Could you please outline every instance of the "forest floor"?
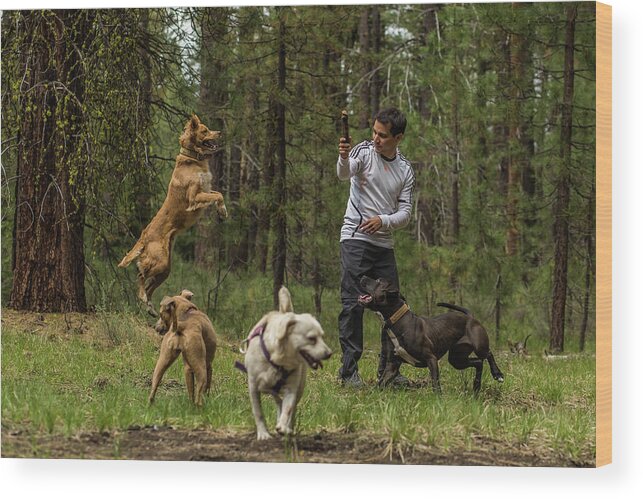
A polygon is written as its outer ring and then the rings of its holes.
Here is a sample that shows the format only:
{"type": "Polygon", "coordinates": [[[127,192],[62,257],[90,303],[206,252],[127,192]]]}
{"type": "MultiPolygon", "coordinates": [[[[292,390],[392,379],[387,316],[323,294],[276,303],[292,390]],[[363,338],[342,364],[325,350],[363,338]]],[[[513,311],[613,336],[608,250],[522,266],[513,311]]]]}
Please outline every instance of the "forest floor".
{"type": "Polygon", "coordinates": [[[185,430],[168,427],[131,428],[125,431],[108,431],[80,434],[70,437],[2,428],[2,458],[101,459],[180,461],[245,462],[282,462],[360,464],[395,464],[563,467],[594,467],[594,462],[575,462],[551,450],[524,446],[509,448],[498,442],[480,439],[473,448],[451,449],[447,452],[416,444],[393,445],[380,437],[360,434],[322,432],[318,434],[300,436],[287,443],[281,439],[259,442],[253,433],[234,433],[203,430],[185,430]]]}

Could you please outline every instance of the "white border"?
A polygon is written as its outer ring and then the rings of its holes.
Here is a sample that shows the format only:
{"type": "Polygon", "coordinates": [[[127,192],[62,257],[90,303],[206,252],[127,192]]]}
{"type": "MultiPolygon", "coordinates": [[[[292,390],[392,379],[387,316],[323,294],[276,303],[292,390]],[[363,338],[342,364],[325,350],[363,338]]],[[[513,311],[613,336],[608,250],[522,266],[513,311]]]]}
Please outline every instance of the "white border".
{"type": "MultiPolygon", "coordinates": [[[[624,492],[630,497],[643,489],[642,458],[641,364],[643,329],[640,323],[640,293],[642,248],[641,141],[641,59],[643,10],[639,1],[612,0],[613,12],[613,363],[613,464],[596,470],[419,466],[202,463],[35,460],[0,459],[0,491],[8,497],[28,498],[35,497],[59,498],[178,497],[200,493],[213,497],[318,497],[343,499],[368,496],[375,498],[410,494],[425,497],[473,496],[479,499],[565,497],[602,498],[624,492]]],[[[117,0],[78,2],[0,0],[0,8],[51,8],[52,4],[62,7],[139,7],[193,5],[239,5],[312,4],[305,0],[231,2],[117,0]]],[[[317,4],[384,3],[380,1],[330,1],[317,4]]]]}

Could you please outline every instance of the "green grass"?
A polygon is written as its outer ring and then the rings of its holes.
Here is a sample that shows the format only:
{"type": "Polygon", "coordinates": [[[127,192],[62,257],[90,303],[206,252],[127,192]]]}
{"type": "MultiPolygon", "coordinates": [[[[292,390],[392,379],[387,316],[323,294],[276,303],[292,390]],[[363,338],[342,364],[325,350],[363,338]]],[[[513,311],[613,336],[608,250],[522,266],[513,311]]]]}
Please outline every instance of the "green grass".
{"type": "MultiPolygon", "coordinates": [[[[5,427],[72,435],[80,431],[99,431],[151,425],[230,430],[248,432],[254,429],[244,374],[233,368],[234,361],[243,359],[238,350],[240,340],[261,313],[254,311],[238,318],[240,326],[218,327],[220,343],[214,365],[213,389],[201,410],[188,403],[183,377],[182,361],[178,360],[165,375],[154,404],[147,404],[151,375],[157,358],[159,339],[150,327],[152,321],[141,315],[101,313],[64,319],[61,315],[47,315],[43,324],[36,315],[4,311],[2,334],[2,422],[5,427]]],[[[477,439],[495,440],[507,444],[549,448],[570,458],[595,456],[595,360],[593,355],[573,355],[563,360],[547,361],[537,354],[527,358],[515,357],[502,350],[496,352],[496,358],[507,379],[504,384],[495,383],[486,366],[481,394],[476,398],[472,392],[473,371],[457,372],[443,359],[440,363],[443,394],[437,397],[428,386],[412,390],[381,390],[373,386],[376,373],[378,342],[375,337],[376,324],[368,317],[366,330],[370,340],[359,368],[370,387],[358,391],[341,388],[336,380],[340,358],[336,334],[331,324],[325,324],[329,343],[336,353],[321,370],[309,373],[305,394],[299,406],[297,429],[299,433],[311,434],[324,430],[332,432],[362,432],[387,437],[393,443],[423,444],[447,450],[453,447],[474,447],[477,439]]],[[[402,372],[414,381],[423,381],[428,371],[404,366],[402,372]]],[[[270,427],[274,428],[275,411],[271,400],[264,398],[264,408],[270,427]]]]}

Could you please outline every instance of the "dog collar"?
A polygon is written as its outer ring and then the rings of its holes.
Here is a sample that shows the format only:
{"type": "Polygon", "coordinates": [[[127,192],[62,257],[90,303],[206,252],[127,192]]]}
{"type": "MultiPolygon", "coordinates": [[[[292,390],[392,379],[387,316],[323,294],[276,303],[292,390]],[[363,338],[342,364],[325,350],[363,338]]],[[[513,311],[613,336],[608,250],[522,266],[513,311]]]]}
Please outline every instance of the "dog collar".
{"type": "Polygon", "coordinates": [[[201,153],[181,147],[180,150],[180,154],[184,155],[193,159],[200,161],[206,158],[207,156],[201,153]]]}
{"type": "Polygon", "coordinates": [[[387,322],[389,327],[393,325],[400,319],[411,309],[409,307],[405,302],[388,320],[387,322]]]}

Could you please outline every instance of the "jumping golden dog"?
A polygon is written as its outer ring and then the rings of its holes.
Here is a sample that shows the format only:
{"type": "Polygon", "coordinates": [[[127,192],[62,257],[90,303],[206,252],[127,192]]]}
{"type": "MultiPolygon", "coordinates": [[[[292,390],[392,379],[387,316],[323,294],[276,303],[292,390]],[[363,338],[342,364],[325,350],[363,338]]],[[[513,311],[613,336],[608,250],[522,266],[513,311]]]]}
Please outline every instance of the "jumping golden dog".
{"type": "Polygon", "coordinates": [[[119,264],[119,267],[126,267],[137,258],[138,278],[138,297],[147,307],[148,312],[154,316],[158,316],[151,302],[153,292],[165,281],[171,271],[171,252],[175,236],[192,227],[207,207],[215,203],[220,217],[227,218],[227,212],[222,194],[211,190],[212,177],[208,165],[208,160],[218,149],[217,142],[222,132],[209,130],[195,114],[188,121],[179,140],[181,146],[169,186],[166,199],[156,215],[143,231],[139,239],[119,264]]]}

